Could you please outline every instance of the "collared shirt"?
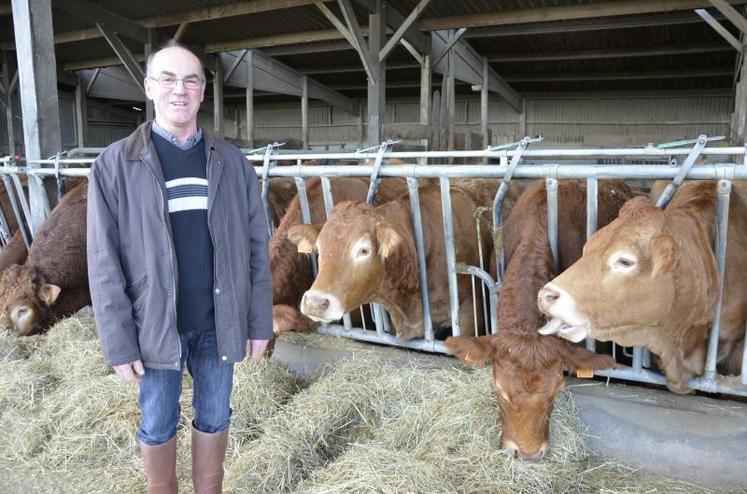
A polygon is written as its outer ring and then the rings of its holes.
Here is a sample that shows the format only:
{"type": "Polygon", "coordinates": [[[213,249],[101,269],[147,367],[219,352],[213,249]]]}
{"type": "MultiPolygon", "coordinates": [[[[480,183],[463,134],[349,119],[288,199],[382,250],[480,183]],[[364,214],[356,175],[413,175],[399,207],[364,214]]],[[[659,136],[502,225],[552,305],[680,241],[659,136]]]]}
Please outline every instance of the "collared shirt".
{"type": "Polygon", "coordinates": [[[198,126],[197,130],[194,134],[187,138],[185,142],[181,143],[177,137],[173,133],[159,125],[154,118],[152,125],[152,131],[170,142],[174,145],[183,150],[189,150],[202,140],[202,128],[198,126]]]}

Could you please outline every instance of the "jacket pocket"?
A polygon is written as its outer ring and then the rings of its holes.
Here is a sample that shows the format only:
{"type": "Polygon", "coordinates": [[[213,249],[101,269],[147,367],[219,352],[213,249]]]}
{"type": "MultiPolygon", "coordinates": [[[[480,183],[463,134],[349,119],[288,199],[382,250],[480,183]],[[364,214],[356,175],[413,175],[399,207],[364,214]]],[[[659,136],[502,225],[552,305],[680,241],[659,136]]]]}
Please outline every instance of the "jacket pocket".
{"type": "Polygon", "coordinates": [[[126,290],[126,292],[131,302],[133,309],[133,316],[138,327],[139,328],[142,321],[142,314],[146,298],[147,275],[144,275],[131,284],[126,290]]]}

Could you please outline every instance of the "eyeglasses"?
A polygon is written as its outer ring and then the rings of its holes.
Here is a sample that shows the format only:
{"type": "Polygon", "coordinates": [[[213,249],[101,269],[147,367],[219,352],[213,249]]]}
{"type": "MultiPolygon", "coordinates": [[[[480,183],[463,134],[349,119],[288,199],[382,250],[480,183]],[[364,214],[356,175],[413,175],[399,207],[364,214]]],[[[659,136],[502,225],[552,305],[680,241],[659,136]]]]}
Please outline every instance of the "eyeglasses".
{"type": "Polygon", "coordinates": [[[181,80],[185,89],[194,90],[201,88],[203,84],[203,80],[197,76],[193,75],[182,77],[178,77],[170,75],[162,75],[157,78],[149,76],[147,78],[155,81],[163,88],[172,89],[176,87],[178,82],[181,80]]]}

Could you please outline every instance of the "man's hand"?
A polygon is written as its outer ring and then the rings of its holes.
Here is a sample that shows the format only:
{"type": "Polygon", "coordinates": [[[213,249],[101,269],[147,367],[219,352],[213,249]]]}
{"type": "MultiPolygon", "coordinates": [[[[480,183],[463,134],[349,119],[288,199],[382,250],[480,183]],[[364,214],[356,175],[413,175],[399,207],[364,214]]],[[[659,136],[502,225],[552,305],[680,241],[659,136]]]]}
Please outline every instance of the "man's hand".
{"type": "Polygon", "coordinates": [[[141,360],[136,360],[134,362],[113,366],[115,373],[121,378],[126,381],[138,384],[145,371],[141,360]]]}
{"type": "Polygon", "coordinates": [[[267,347],[269,340],[254,340],[248,339],[246,343],[246,356],[253,360],[257,360],[263,356],[267,347]]]}

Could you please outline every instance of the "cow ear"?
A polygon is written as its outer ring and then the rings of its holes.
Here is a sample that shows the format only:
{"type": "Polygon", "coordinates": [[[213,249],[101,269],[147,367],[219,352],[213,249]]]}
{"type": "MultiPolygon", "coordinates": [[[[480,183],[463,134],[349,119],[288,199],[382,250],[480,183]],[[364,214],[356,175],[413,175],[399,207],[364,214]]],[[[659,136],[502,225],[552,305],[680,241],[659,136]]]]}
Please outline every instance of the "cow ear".
{"type": "Polygon", "coordinates": [[[445,342],[449,353],[463,360],[471,365],[476,366],[482,365],[493,357],[496,350],[493,343],[495,336],[470,337],[460,336],[458,337],[448,337],[445,342]]]}
{"type": "Polygon", "coordinates": [[[590,351],[585,348],[560,339],[557,340],[563,343],[560,353],[568,369],[572,371],[579,369],[606,369],[615,367],[615,361],[611,356],[598,354],[590,351]]]}
{"type": "Polygon", "coordinates": [[[656,234],[651,241],[651,258],[653,263],[653,267],[651,276],[663,275],[669,273],[676,265],[679,258],[680,251],[678,246],[670,234],[656,234]]]}
{"type": "Polygon", "coordinates": [[[315,251],[317,239],[323,225],[315,224],[299,224],[289,228],[287,232],[287,237],[292,244],[296,245],[299,253],[311,253],[315,251]]]}
{"type": "Polygon", "coordinates": [[[53,305],[56,301],[62,289],[59,286],[51,284],[43,284],[39,290],[38,294],[41,301],[42,301],[48,306],[53,305]]]}
{"type": "Polygon", "coordinates": [[[389,257],[403,240],[401,236],[397,233],[395,229],[388,225],[383,224],[379,224],[376,228],[377,241],[379,245],[379,250],[382,257],[385,258],[389,257]]]}
{"type": "Polygon", "coordinates": [[[621,218],[627,218],[632,216],[639,211],[646,208],[651,207],[650,203],[647,197],[643,196],[637,196],[625,202],[621,208],[620,208],[618,216],[621,218]]]}

